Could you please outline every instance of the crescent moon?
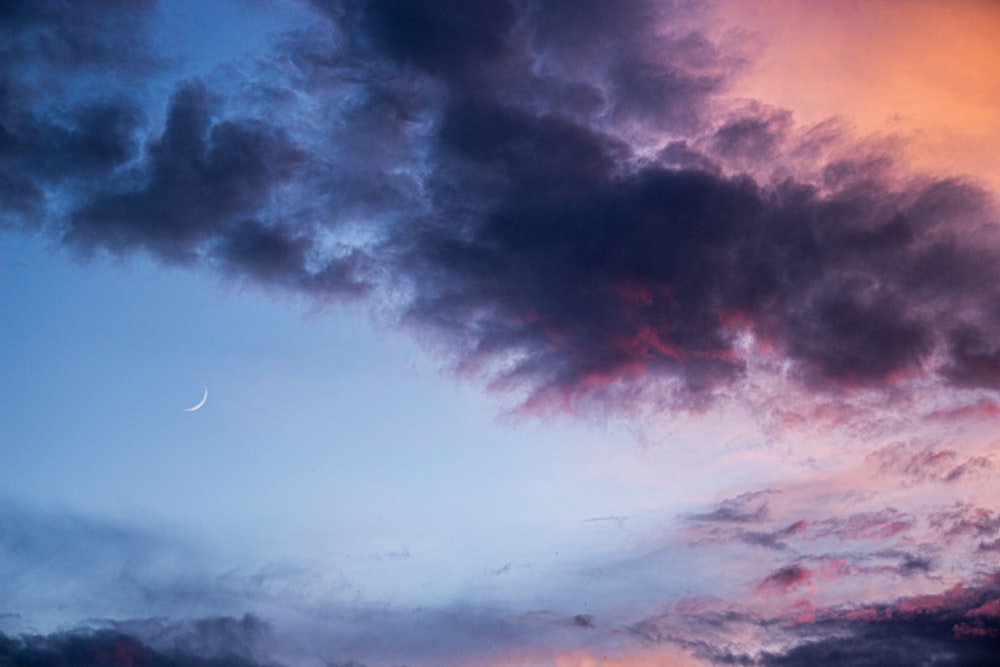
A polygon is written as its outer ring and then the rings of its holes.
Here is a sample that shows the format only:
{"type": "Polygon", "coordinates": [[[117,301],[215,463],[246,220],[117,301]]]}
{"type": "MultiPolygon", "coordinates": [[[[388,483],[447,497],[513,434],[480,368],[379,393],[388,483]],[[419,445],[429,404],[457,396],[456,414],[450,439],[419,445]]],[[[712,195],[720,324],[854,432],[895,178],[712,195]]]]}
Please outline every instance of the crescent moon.
{"type": "Polygon", "coordinates": [[[202,399],[197,404],[192,407],[182,409],[185,411],[191,412],[199,410],[206,402],[208,397],[207,386],[204,391],[204,395],[202,399]]]}

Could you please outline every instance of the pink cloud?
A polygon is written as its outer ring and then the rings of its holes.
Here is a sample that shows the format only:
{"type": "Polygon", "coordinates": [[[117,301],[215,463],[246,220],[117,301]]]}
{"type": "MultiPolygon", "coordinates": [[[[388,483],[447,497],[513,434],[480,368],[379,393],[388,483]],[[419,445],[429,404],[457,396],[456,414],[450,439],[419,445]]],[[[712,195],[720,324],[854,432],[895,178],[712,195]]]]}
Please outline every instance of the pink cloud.
{"type": "Polygon", "coordinates": [[[977,537],[990,537],[1000,532],[1000,514],[984,507],[975,507],[969,504],[956,504],[953,508],[932,514],[928,520],[931,527],[940,531],[944,537],[953,537],[957,535],[971,535],[977,537]]]}
{"type": "Polygon", "coordinates": [[[911,528],[915,524],[912,516],[893,508],[887,508],[877,512],[867,512],[854,514],[845,519],[831,518],[816,523],[817,527],[814,536],[819,537],[827,537],[832,536],[846,540],[882,540],[894,537],[911,528]]]}
{"type": "Polygon", "coordinates": [[[911,445],[897,443],[879,449],[866,456],[865,463],[876,466],[881,473],[901,476],[916,482],[932,481],[955,482],[961,478],[977,476],[988,472],[993,469],[993,464],[987,457],[976,456],[960,461],[958,452],[953,449],[935,449],[931,447],[917,448],[911,445]]]}
{"type": "Polygon", "coordinates": [[[892,618],[892,611],[889,609],[883,609],[869,607],[850,610],[841,614],[841,618],[851,621],[855,621],[868,623],[888,620],[892,618]]]}
{"type": "Polygon", "coordinates": [[[970,617],[978,617],[995,618],[1000,619],[1000,598],[997,598],[969,611],[966,615],[970,617]]]}
{"type": "Polygon", "coordinates": [[[897,613],[904,615],[912,615],[954,610],[973,605],[979,598],[979,592],[969,588],[960,583],[942,593],[914,596],[899,602],[895,608],[897,613]]]}
{"type": "Polygon", "coordinates": [[[814,570],[793,564],[779,569],[768,575],[756,588],[757,593],[772,594],[784,594],[803,586],[812,586],[813,582],[814,570]]]}
{"type": "Polygon", "coordinates": [[[996,402],[984,399],[974,404],[965,405],[956,407],[939,409],[935,410],[928,415],[931,419],[951,420],[967,420],[971,419],[990,420],[1000,417],[1000,406],[996,402]]]}
{"type": "Polygon", "coordinates": [[[1000,629],[993,627],[988,627],[981,623],[971,624],[962,623],[954,625],[953,630],[954,636],[959,639],[995,637],[1000,637],[1000,629]]]}

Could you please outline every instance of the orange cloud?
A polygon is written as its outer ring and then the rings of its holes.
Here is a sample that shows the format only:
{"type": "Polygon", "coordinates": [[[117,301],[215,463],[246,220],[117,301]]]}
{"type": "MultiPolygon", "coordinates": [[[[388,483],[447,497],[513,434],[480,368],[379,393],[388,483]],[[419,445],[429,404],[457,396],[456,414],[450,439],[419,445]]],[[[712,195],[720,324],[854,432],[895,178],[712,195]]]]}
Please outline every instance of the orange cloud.
{"type": "Polygon", "coordinates": [[[975,0],[956,0],[952,2],[847,0],[820,3],[803,0],[765,0],[752,3],[728,0],[719,5],[726,25],[750,31],[762,43],[745,76],[735,84],[734,94],[791,109],[798,123],[809,126],[836,115],[847,120],[862,134],[892,134],[906,139],[908,157],[916,167],[938,173],[966,173],[1000,193],[1000,174],[996,169],[995,147],[1000,144],[1000,45],[1000,3],[975,0]]]}

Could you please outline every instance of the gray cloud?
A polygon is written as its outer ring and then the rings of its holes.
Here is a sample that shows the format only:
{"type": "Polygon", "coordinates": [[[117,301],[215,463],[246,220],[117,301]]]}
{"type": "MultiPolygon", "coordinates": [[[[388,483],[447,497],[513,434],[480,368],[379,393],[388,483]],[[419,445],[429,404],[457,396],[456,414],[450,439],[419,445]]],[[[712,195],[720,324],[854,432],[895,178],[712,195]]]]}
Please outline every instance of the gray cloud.
{"type": "Polygon", "coordinates": [[[721,501],[715,509],[709,512],[688,514],[685,518],[689,521],[696,522],[721,523],[759,523],[769,518],[769,512],[767,496],[780,492],[773,490],[766,490],[742,493],[738,496],[721,501]]]}

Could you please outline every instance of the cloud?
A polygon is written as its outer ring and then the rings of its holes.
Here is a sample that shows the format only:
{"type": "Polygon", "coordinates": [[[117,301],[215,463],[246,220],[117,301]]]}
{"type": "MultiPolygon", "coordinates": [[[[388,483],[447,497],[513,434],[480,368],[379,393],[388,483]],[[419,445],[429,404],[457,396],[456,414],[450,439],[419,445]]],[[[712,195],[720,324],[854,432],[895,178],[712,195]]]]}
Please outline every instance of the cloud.
{"type": "Polygon", "coordinates": [[[0,192],[0,225],[38,227],[40,215],[52,204],[53,195],[67,191],[79,193],[113,178],[117,169],[134,157],[138,149],[138,136],[147,121],[140,104],[126,89],[163,67],[163,63],[149,42],[147,29],[154,16],[154,2],[63,3],[56,0],[6,2],[0,20],[0,126],[0,192]],[[75,100],[72,91],[87,87],[84,82],[99,77],[104,85],[90,87],[101,92],[86,99],[75,100]]]}
{"type": "Polygon", "coordinates": [[[472,83],[466,78],[493,62],[503,59],[517,17],[513,3],[506,0],[470,6],[457,0],[406,2],[402,0],[373,0],[360,4],[360,19],[368,36],[375,42],[376,48],[402,64],[410,64],[446,79],[456,78],[465,83],[472,83]]]}
{"type": "MultiPolygon", "coordinates": [[[[0,35],[0,214],[5,227],[46,231],[83,255],[141,253],[315,299],[358,298],[417,336],[456,370],[514,398],[525,411],[703,407],[777,383],[778,403],[867,393],[873,406],[926,386],[949,396],[945,407],[923,412],[944,421],[995,417],[1000,379],[1000,241],[994,195],[963,178],[914,173],[884,138],[857,140],[836,121],[801,128],[792,110],[726,97],[747,64],[739,43],[715,38],[694,3],[632,0],[610,4],[565,0],[471,3],[454,0],[314,0],[309,21],[224,76],[162,78],[167,69],[148,30],[153,4],[109,1],[93,3],[7,3],[0,35]]],[[[894,486],[957,490],[992,473],[994,462],[952,444],[880,446],[865,461],[893,495],[884,500],[850,498],[839,490],[778,488],[739,494],[680,518],[702,548],[691,561],[761,604],[757,613],[721,602],[702,612],[679,609],[632,623],[615,617],[616,594],[696,568],[667,549],[588,568],[607,577],[607,612],[527,612],[481,603],[410,609],[322,600],[309,574],[293,568],[214,576],[180,567],[199,560],[155,537],[71,519],[4,519],[4,554],[21,569],[10,588],[27,610],[109,586],[92,610],[262,608],[299,621],[289,642],[345,666],[357,659],[441,661],[554,644],[561,648],[612,646],[625,638],[647,645],[674,643],[715,662],[735,664],[863,664],[865,656],[900,665],[907,650],[972,665],[994,647],[997,609],[994,584],[970,586],[942,595],[847,607],[827,589],[911,590],[915,582],[979,567],[999,549],[1000,522],[987,497],[942,509],[935,497],[920,507],[894,486]],[[737,641],[748,628],[775,634],[788,648],[767,654],[737,641]],[[816,593],[785,616],[767,614],[816,593]],[[41,574],[67,585],[38,591],[41,574]]],[[[63,659],[113,664],[259,664],[265,624],[252,615],[189,621],[134,621],[76,632],[3,639],[10,662],[63,659]]],[[[486,572],[506,586],[517,574],[509,562],[486,572]]],[[[624,515],[583,519],[624,527],[624,515]]],[[[407,557],[409,552],[384,552],[383,561],[407,557]]]]}
{"type": "Polygon", "coordinates": [[[914,655],[926,656],[939,665],[988,665],[993,662],[1000,646],[999,613],[996,604],[999,593],[995,574],[972,586],[956,586],[941,594],[905,598],[894,604],[840,613],[824,620],[812,628],[806,627],[801,632],[821,631],[828,636],[803,642],[783,653],[764,653],[760,662],[765,665],[913,665],[914,655]]]}
{"type": "MultiPolygon", "coordinates": [[[[145,29],[154,15],[155,1],[104,0],[96,3],[66,3],[59,0],[13,0],[4,5],[0,32],[3,36],[0,59],[5,68],[14,63],[28,63],[33,67],[45,67],[78,72],[98,67],[109,67],[113,70],[142,72],[157,65],[158,61],[146,38],[145,29]]],[[[41,68],[42,80],[54,72],[41,68]]]]}
{"type": "MultiPolygon", "coordinates": [[[[912,596],[872,605],[843,604],[826,607],[801,597],[775,608],[756,603],[753,607],[716,599],[684,600],[672,604],[662,613],[627,626],[626,632],[641,644],[655,646],[664,644],[687,648],[694,656],[713,664],[762,665],[911,665],[916,656],[924,656],[941,665],[991,665],[1000,643],[998,629],[1000,592],[995,574],[984,576],[975,581],[956,585],[937,594],[912,596]]],[[[765,580],[769,593],[802,590],[817,573],[807,568],[791,566],[776,570],[765,580]]]]}
{"type": "Polygon", "coordinates": [[[584,522],[591,523],[613,523],[619,530],[624,528],[628,518],[627,516],[611,515],[607,516],[594,517],[583,519],[584,522]]]}
{"type": "Polygon", "coordinates": [[[765,490],[742,493],[738,496],[721,501],[714,510],[704,513],[697,513],[686,515],[686,519],[693,522],[726,523],[759,523],[768,518],[769,512],[767,496],[780,492],[773,490],[765,490]]]}
{"type": "Polygon", "coordinates": [[[151,620],[109,625],[110,627],[86,628],[43,635],[23,635],[15,638],[0,633],[0,661],[13,667],[33,665],[78,665],[82,667],[266,667],[277,667],[277,663],[255,659],[251,647],[257,636],[266,631],[266,626],[258,619],[248,615],[238,619],[225,617],[200,619],[189,624],[172,624],[151,620]],[[127,625],[142,631],[137,633],[126,630],[127,625]]]}
{"type": "Polygon", "coordinates": [[[988,638],[976,638],[971,636],[956,638],[949,627],[924,624],[918,627],[905,623],[888,623],[856,629],[850,636],[825,639],[804,643],[783,654],[766,654],[760,663],[769,667],[790,667],[802,665],[852,667],[876,664],[890,667],[912,665],[915,656],[926,656],[936,664],[967,667],[979,666],[985,667],[993,662],[997,645],[988,638]]]}
{"type": "Polygon", "coordinates": [[[891,507],[880,511],[859,513],[844,518],[832,517],[816,523],[815,536],[820,537],[834,536],[840,540],[883,540],[892,538],[903,533],[911,528],[914,522],[914,517],[891,507]]]}
{"type": "Polygon", "coordinates": [[[692,513],[682,516],[688,524],[688,532],[692,534],[698,544],[712,544],[739,543],[778,551],[787,549],[788,545],[784,539],[808,532],[811,528],[810,522],[803,519],[772,529],[750,530],[739,527],[743,524],[767,524],[772,517],[767,497],[781,492],[777,490],[770,489],[761,491],[746,492],[735,497],[723,500],[710,512],[692,513]]]}
{"type": "MultiPolygon", "coordinates": [[[[886,154],[815,165],[820,177],[763,178],[765,162],[824,141],[849,154],[850,140],[834,135],[799,137],[790,111],[754,103],[713,116],[710,101],[724,108],[726,83],[739,74],[745,56],[699,31],[700,14],[686,6],[634,0],[609,13],[595,4],[411,2],[315,2],[315,24],[290,35],[274,53],[261,55],[236,88],[219,80],[179,82],[160,133],[144,121],[155,105],[113,85],[101,100],[76,92],[61,115],[41,103],[7,106],[2,186],[11,196],[7,218],[16,222],[47,216],[68,245],[123,254],[142,250],[167,261],[197,262],[252,282],[325,298],[367,296],[375,307],[385,304],[464,371],[516,396],[526,409],[576,409],[588,404],[620,410],[642,398],[695,407],[735,389],[767,350],[790,364],[789,380],[816,390],[883,388],[926,374],[957,387],[997,389],[1000,348],[996,305],[1000,246],[988,194],[959,179],[906,179],[886,154]]],[[[67,25],[53,13],[18,8],[25,36],[4,54],[8,73],[30,61],[69,91],[76,60],[95,66],[126,54],[131,63],[157,60],[139,9],[122,13],[88,9],[62,56],[52,38],[67,25]]]]}
{"type": "Polygon", "coordinates": [[[980,542],[978,547],[978,551],[983,552],[987,552],[1000,551],[1000,538],[990,541],[986,541],[980,542]]]}
{"type": "Polygon", "coordinates": [[[146,121],[144,114],[133,101],[126,98],[112,98],[92,102],[44,116],[10,110],[4,114],[6,122],[3,139],[5,150],[4,164],[7,169],[37,180],[40,184],[52,184],[67,180],[100,180],[135,156],[137,149],[136,134],[146,121]]]}
{"type": "MultiPolygon", "coordinates": [[[[830,527],[861,526],[861,534],[874,533],[878,551],[805,554],[766,550],[763,558],[737,558],[752,575],[742,586],[753,598],[687,598],[658,591],[623,597],[611,581],[599,607],[580,613],[524,609],[480,600],[411,607],[344,599],[332,591],[320,591],[322,582],[315,571],[301,572],[288,565],[262,569],[255,574],[235,571],[214,575],[209,560],[183,551],[178,560],[204,563],[201,573],[165,557],[163,552],[179,549],[169,541],[118,524],[8,512],[3,525],[5,562],[12,563],[14,603],[39,591],[40,575],[58,595],[61,581],[78,580],[86,569],[86,595],[104,598],[88,615],[129,619],[129,611],[152,613],[157,617],[94,623],[79,631],[15,638],[8,630],[9,651],[64,651],[66,646],[99,647],[111,657],[118,642],[137,665],[205,664],[295,664],[306,659],[373,664],[463,664],[471,655],[501,665],[506,657],[540,651],[546,654],[582,650],[604,655],[627,655],[630,640],[646,650],[674,647],[688,651],[698,660],[754,664],[794,657],[796,648],[840,637],[854,635],[884,641],[864,624],[892,622],[916,628],[926,618],[939,618],[953,633],[939,638],[943,646],[962,641],[959,653],[991,638],[998,611],[997,581],[987,579],[886,602],[852,603],[848,590],[898,590],[899,583],[947,570],[921,550],[885,549],[880,526],[898,519],[899,512],[857,513],[830,527]],[[634,619],[635,608],[663,608],[660,615],[634,619]],[[765,567],[773,558],[791,555],[784,563],[765,567]],[[250,613],[230,617],[233,609],[250,613]],[[66,553],[61,566],[55,554],[66,553]],[[31,563],[44,562],[43,572],[31,563]],[[773,653],[759,653],[764,645],[773,653]]],[[[783,532],[796,548],[808,545],[811,522],[784,525],[767,517],[758,521],[762,533],[783,532]]],[[[718,504],[754,513],[763,501],[783,499],[787,493],[764,492],[737,495],[718,504]]],[[[972,507],[954,509],[952,518],[941,516],[942,527],[980,520],[988,535],[992,515],[980,517],[972,507]]],[[[606,567],[602,578],[625,577],[617,583],[645,581],[649,573],[632,562],[618,575],[606,567]]],[[[720,580],[737,581],[742,574],[714,568],[715,554],[697,557],[720,580]]],[[[677,568],[681,552],[665,551],[645,567],[677,568]]],[[[691,524],[742,529],[745,524],[730,518],[722,521],[686,521],[691,524]]],[[[558,587],[533,591],[553,601],[560,599],[558,587]]],[[[594,585],[594,575],[581,572],[580,588],[594,585]]],[[[21,610],[38,618],[35,608],[19,604],[21,610]]],[[[977,540],[966,544],[971,554],[978,544],[977,540]]]]}
{"type": "Polygon", "coordinates": [[[792,113],[783,109],[754,109],[725,122],[714,133],[711,140],[713,152],[727,158],[743,158],[755,162],[773,157],[792,127],[792,113]]]}
{"type": "MultiPolygon", "coordinates": [[[[374,599],[355,581],[345,588],[334,564],[304,566],[291,562],[256,564],[221,562],[218,552],[196,549],[169,536],[121,523],[42,513],[7,503],[0,519],[0,554],[5,564],[5,612],[0,642],[0,664],[23,665],[51,664],[126,665],[126,655],[134,667],[183,664],[236,667],[277,664],[313,664],[317,661],[379,665],[419,664],[464,665],[472,658],[497,660],[511,652],[565,650],[613,642],[613,626],[603,627],[592,613],[550,611],[475,598],[432,601],[416,606],[374,599]]],[[[365,557],[399,559],[399,552],[365,557]]],[[[494,573],[510,575],[514,568],[508,565],[494,573]]]]}
{"type": "Polygon", "coordinates": [[[504,575],[509,573],[511,569],[511,563],[507,562],[502,566],[495,569],[489,570],[488,573],[495,576],[499,576],[504,575]]]}
{"type": "Polygon", "coordinates": [[[962,405],[953,408],[939,409],[932,412],[930,416],[934,418],[950,420],[960,420],[975,419],[990,420],[1000,416],[1000,405],[992,401],[981,398],[978,402],[972,404],[962,405]]]}
{"type": "Polygon", "coordinates": [[[931,447],[917,448],[911,445],[897,443],[876,450],[866,456],[865,462],[877,466],[881,473],[900,475],[914,482],[934,481],[955,482],[963,478],[982,476],[987,474],[994,468],[992,463],[987,457],[977,456],[960,461],[958,452],[952,449],[937,450],[931,447]]]}
{"type": "Polygon", "coordinates": [[[952,538],[962,535],[971,535],[979,538],[992,536],[1000,533],[1000,514],[989,508],[983,507],[977,507],[969,503],[958,502],[951,507],[929,514],[928,519],[931,526],[941,531],[943,537],[952,538]]]}
{"type": "Polygon", "coordinates": [[[808,522],[804,520],[799,520],[782,528],[771,531],[748,531],[738,530],[732,534],[734,539],[747,544],[777,550],[782,550],[789,547],[782,539],[802,533],[807,530],[808,522]]]}
{"type": "Polygon", "coordinates": [[[786,593],[801,586],[807,586],[812,583],[814,572],[808,568],[797,565],[790,565],[781,568],[769,574],[757,587],[757,592],[773,592],[786,593]]]}
{"type": "MultiPolygon", "coordinates": [[[[213,124],[210,94],[202,83],[183,84],[173,95],[163,135],[148,148],[147,182],[140,189],[100,195],[75,213],[66,236],[68,242],[87,247],[100,243],[114,251],[125,251],[134,246],[146,246],[167,257],[183,259],[200,240],[219,235],[219,230],[259,211],[265,202],[271,184],[287,178],[301,160],[299,153],[277,128],[226,121],[213,124]]],[[[239,252],[236,240],[230,254],[239,252]]],[[[281,239],[270,239],[274,247],[281,239]]]]}
{"type": "Polygon", "coordinates": [[[181,602],[190,610],[211,608],[219,603],[220,586],[208,586],[208,557],[201,546],[150,525],[144,526],[68,513],[45,512],[5,498],[0,518],[0,554],[9,573],[5,581],[4,609],[18,612],[22,619],[3,626],[9,632],[14,630],[37,633],[37,629],[65,628],[83,618],[131,617],[141,614],[172,614],[181,602]]]}

